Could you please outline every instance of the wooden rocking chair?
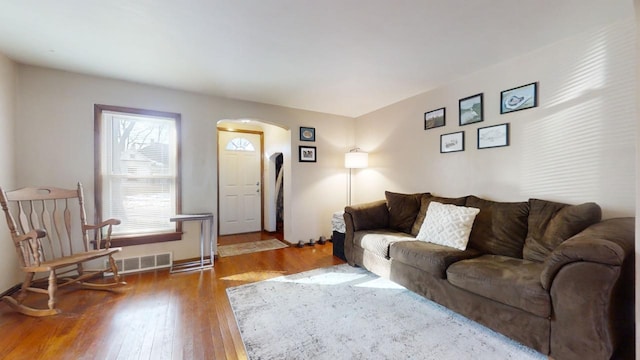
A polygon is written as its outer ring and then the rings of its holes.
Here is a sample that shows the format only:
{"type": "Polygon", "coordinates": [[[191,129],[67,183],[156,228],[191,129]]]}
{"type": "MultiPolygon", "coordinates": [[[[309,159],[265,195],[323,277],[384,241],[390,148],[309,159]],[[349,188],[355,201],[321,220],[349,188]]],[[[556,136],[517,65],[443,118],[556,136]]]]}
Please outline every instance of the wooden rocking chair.
{"type": "Polygon", "coordinates": [[[69,284],[78,283],[84,288],[103,290],[126,284],[121,282],[115,262],[111,256],[122,248],[110,248],[112,226],[120,224],[120,220],[110,219],[96,225],[87,225],[82,186],[79,182],[76,189],[63,189],[51,187],[24,188],[7,192],[0,188],[0,203],[5,214],[10,232],[15,245],[21,268],[26,274],[16,298],[8,295],[1,298],[11,308],[26,315],[35,316],[48,316],[62,312],[56,307],[56,292],[58,288],[69,284]],[[48,309],[40,309],[23,304],[29,291],[48,295],[48,309]],[[108,271],[113,272],[113,281],[86,282],[108,271]],[[103,268],[102,270],[85,270],[82,265],[93,260],[92,266],[103,268]],[[108,258],[109,267],[94,265],[103,257],[108,258]],[[48,278],[35,279],[37,273],[48,273],[48,278]],[[72,221],[72,213],[79,213],[79,223],[72,221]],[[39,281],[48,281],[46,288],[36,286],[39,281]],[[82,244],[72,233],[82,234],[82,244]],[[100,248],[101,242],[105,244],[104,248],[100,248]],[[92,233],[94,242],[89,239],[92,233]]]}

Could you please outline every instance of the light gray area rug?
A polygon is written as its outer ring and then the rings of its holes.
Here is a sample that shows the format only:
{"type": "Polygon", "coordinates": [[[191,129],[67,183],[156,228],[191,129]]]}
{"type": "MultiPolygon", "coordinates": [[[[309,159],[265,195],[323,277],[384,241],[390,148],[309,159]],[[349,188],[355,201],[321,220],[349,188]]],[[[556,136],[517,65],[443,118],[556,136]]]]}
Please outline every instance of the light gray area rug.
{"type": "Polygon", "coordinates": [[[235,244],[227,245],[222,245],[218,247],[218,256],[223,257],[233,256],[251,253],[279,249],[290,246],[276,239],[272,239],[268,240],[262,240],[258,241],[235,244]]]}
{"type": "Polygon", "coordinates": [[[227,291],[248,355],[250,359],[425,359],[512,359],[522,360],[547,358],[541,354],[422,297],[392,282],[378,277],[365,270],[344,264],[231,288],[227,291]]]}

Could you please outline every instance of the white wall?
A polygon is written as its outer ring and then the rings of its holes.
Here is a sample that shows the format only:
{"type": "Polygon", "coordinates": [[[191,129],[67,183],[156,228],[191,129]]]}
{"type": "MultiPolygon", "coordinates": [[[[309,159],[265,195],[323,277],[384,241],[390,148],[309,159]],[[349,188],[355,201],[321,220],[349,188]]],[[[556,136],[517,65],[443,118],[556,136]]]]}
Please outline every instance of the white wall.
{"type": "MultiPolygon", "coordinates": [[[[11,189],[15,186],[14,157],[14,130],[15,108],[16,65],[9,59],[0,53],[0,184],[5,190],[11,189]]],[[[8,230],[5,225],[0,232],[0,292],[4,291],[17,283],[20,279],[20,274],[15,249],[8,230]]],[[[4,219],[4,215],[0,215],[1,218],[0,223],[5,223],[4,219]]]]}
{"type": "MultiPolygon", "coordinates": [[[[253,118],[291,129],[292,154],[285,165],[290,175],[285,191],[288,201],[285,205],[285,239],[293,242],[330,233],[330,214],[344,206],[345,193],[340,191],[347,178],[335,175],[341,167],[342,156],[352,136],[353,119],[325,114],[249,102],[221,98],[109,79],[95,77],[24,65],[19,65],[18,72],[16,143],[23,144],[17,157],[16,186],[45,184],[64,187],[73,186],[78,180],[84,184],[86,194],[93,194],[93,107],[96,103],[182,113],[183,212],[216,212],[217,202],[217,121],[224,119],[253,118]],[[297,162],[298,126],[315,126],[317,131],[318,163],[302,164],[297,162]]],[[[122,256],[173,251],[175,259],[194,257],[198,254],[198,227],[187,225],[185,240],[151,245],[126,247],[122,256]]],[[[93,218],[93,196],[87,196],[88,218],[93,218]]]]}
{"type": "Polygon", "coordinates": [[[501,201],[522,201],[532,197],[569,203],[594,201],[602,206],[605,217],[634,216],[636,206],[636,95],[635,23],[630,10],[628,19],[601,28],[587,29],[580,35],[501,63],[448,84],[356,119],[358,145],[370,153],[370,168],[358,172],[356,179],[356,203],[384,198],[384,190],[407,192],[429,191],[444,196],[460,196],[470,194],[501,201]],[[539,81],[539,107],[501,115],[499,109],[500,91],[539,81]],[[501,123],[511,123],[510,147],[477,150],[477,128],[501,123]],[[484,92],[484,122],[463,126],[458,126],[458,99],[484,92]],[[440,135],[465,130],[465,152],[439,154],[440,135]],[[423,112],[446,106],[446,126],[425,131],[423,127],[423,112]]]}

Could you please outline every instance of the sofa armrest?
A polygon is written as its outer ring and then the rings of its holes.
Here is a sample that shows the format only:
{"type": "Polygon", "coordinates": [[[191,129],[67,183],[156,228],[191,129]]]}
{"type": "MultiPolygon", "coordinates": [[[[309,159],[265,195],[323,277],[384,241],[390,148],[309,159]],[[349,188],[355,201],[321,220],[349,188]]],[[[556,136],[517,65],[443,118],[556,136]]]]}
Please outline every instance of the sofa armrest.
{"type": "Polygon", "coordinates": [[[389,211],[385,200],[380,200],[378,201],[346,207],[345,210],[345,227],[349,228],[349,223],[351,223],[353,231],[387,228],[389,224],[389,211]]]}
{"type": "Polygon", "coordinates": [[[634,337],[634,266],[635,218],[617,218],[603,221],[593,225],[558,246],[546,260],[541,277],[543,286],[549,290],[552,303],[550,357],[558,359],[609,359],[620,349],[624,342],[634,337]]]}
{"type": "Polygon", "coordinates": [[[615,218],[600,222],[591,226],[559,245],[546,259],[544,268],[541,274],[541,282],[544,289],[549,290],[556,275],[564,265],[576,262],[592,262],[606,265],[621,266],[627,257],[632,256],[634,252],[635,230],[635,218],[615,218]]]}
{"type": "Polygon", "coordinates": [[[385,199],[373,202],[351,206],[347,206],[344,213],[345,229],[344,253],[348,263],[353,266],[357,263],[356,259],[357,253],[354,248],[354,233],[361,230],[378,229],[388,227],[389,221],[389,212],[385,199]]]}

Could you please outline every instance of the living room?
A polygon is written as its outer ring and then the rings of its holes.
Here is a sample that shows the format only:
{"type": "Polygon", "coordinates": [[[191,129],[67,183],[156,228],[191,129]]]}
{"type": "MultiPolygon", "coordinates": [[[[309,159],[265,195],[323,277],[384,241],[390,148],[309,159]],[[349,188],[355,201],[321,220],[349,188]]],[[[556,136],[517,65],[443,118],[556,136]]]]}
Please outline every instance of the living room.
{"type": "MultiPolygon", "coordinates": [[[[176,112],[182,114],[182,166],[183,178],[182,199],[184,212],[217,212],[217,157],[216,138],[218,121],[229,119],[252,119],[289,130],[290,146],[285,153],[285,193],[284,236],[290,243],[331,234],[331,214],[345,207],[348,175],[343,166],[344,153],[355,146],[369,153],[369,167],[352,173],[353,204],[382,199],[386,190],[404,192],[430,191],[443,196],[478,195],[498,201],[524,201],[531,197],[575,204],[592,201],[601,205],[604,218],[634,215],[639,199],[637,195],[637,42],[636,2],[616,1],[602,21],[589,23],[567,37],[482,66],[470,73],[460,68],[460,76],[382,106],[371,112],[353,115],[339,115],[206,94],[115,78],[22,63],[5,54],[0,57],[0,166],[0,185],[7,189],[30,185],[74,186],[77,181],[84,183],[89,219],[93,218],[94,168],[93,105],[104,104],[176,112]],[[499,104],[501,91],[537,82],[539,106],[523,111],[500,114],[499,104]],[[509,146],[492,149],[477,149],[475,141],[477,128],[509,123],[509,146]],[[483,92],[484,122],[469,126],[458,126],[458,100],[483,92]],[[298,162],[299,127],[314,126],[316,134],[317,161],[311,164],[298,162]],[[440,135],[465,130],[465,151],[448,154],[440,152],[440,135]],[[446,126],[423,131],[423,113],[446,107],[446,126]]],[[[123,257],[170,250],[178,260],[198,255],[197,230],[189,228],[182,241],[124,248],[123,257]]],[[[8,232],[0,231],[0,290],[4,291],[22,281],[8,232]]],[[[518,36],[517,29],[504,29],[518,36]]]]}

